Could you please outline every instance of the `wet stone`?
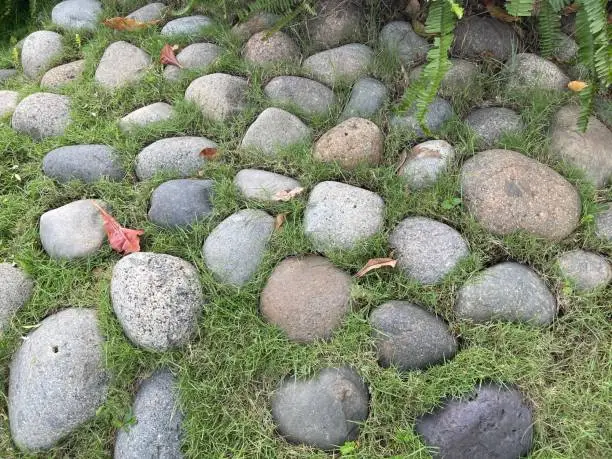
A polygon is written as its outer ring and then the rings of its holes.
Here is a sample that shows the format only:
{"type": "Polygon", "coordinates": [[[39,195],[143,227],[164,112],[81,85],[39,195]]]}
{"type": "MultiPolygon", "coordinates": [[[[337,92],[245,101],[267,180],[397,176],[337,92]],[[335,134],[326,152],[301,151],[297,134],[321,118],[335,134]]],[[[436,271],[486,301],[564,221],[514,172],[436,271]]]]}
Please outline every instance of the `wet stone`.
{"type": "Polygon", "coordinates": [[[2,331],[8,327],[14,314],[28,302],[33,292],[34,284],[30,277],[20,269],[8,263],[0,263],[0,338],[2,335],[2,331]]]}
{"type": "Polygon", "coordinates": [[[4,90],[0,90],[0,118],[3,118],[12,115],[19,102],[19,93],[15,91],[4,90]]]}
{"type": "Polygon", "coordinates": [[[455,157],[455,150],[449,143],[443,140],[431,140],[416,145],[412,148],[403,165],[399,169],[398,173],[404,180],[410,189],[419,190],[432,186],[436,182],[440,175],[447,171],[448,167],[455,157]]]}
{"type": "Polygon", "coordinates": [[[180,35],[196,36],[200,34],[203,28],[209,27],[213,25],[213,23],[211,19],[205,16],[198,15],[175,19],[170,21],[161,29],[161,35],[165,36],[180,35]]]}
{"type": "Polygon", "coordinates": [[[247,130],[241,142],[241,147],[245,149],[251,149],[260,151],[267,155],[271,156],[292,145],[307,142],[311,139],[311,129],[306,125],[296,116],[284,110],[272,107],[264,110],[251,125],[247,130]]]}
{"type": "MultiPolygon", "coordinates": [[[[430,131],[436,131],[440,129],[446,121],[452,117],[453,111],[451,104],[446,100],[436,97],[429,106],[425,119],[425,124],[430,131]]],[[[416,108],[412,108],[402,115],[395,115],[391,117],[390,124],[392,128],[409,132],[420,138],[426,137],[425,133],[416,117],[416,108]]]]}
{"type": "Polygon", "coordinates": [[[353,82],[365,74],[372,61],[374,54],[371,48],[362,44],[352,43],[336,48],[320,52],[311,56],[304,60],[302,67],[304,71],[310,74],[317,80],[332,87],[339,82],[353,82]]]}
{"type": "Polygon", "coordinates": [[[423,38],[416,34],[409,23],[400,21],[397,21],[386,24],[382,29],[380,33],[380,42],[382,47],[392,54],[397,56],[404,67],[409,68],[425,60],[429,47],[428,42],[423,38]]]}
{"type": "Polygon", "coordinates": [[[255,34],[248,40],[245,46],[243,54],[246,61],[255,64],[264,65],[268,65],[280,62],[295,61],[300,59],[300,51],[297,45],[293,39],[285,33],[278,31],[270,35],[266,30],[255,34]]]}
{"type": "Polygon", "coordinates": [[[98,0],[67,0],[59,3],[54,7],[51,13],[52,22],[56,25],[64,29],[82,29],[92,31],[96,28],[98,15],[102,12],[102,6],[98,0]]]}
{"type": "Polygon", "coordinates": [[[147,22],[161,19],[166,11],[167,7],[164,3],[157,2],[153,3],[150,3],[136,10],[128,15],[127,18],[134,19],[140,22],[147,22]]]}
{"type": "Polygon", "coordinates": [[[212,214],[212,204],[211,199],[214,183],[210,180],[184,179],[177,179],[164,182],[153,191],[151,198],[151,205],[147,216],[152,222],[160,226],[169,227],[188,227],[212,214]]]}
{"type": "Polygon", "coordinates": [[[245,198],[265,201],[274,201],[274,197],[280,192],[291,190],[301,186],[299,182],[292,178],[268,171],[253,169],[244,169],[238,172],[234,180],[235,185],[245,198]]]}
{"type": "Polygon", "coordinates": [[[247,80],[236,76],[220,73],[216,73],[203,76],[195,80],[190,84],[185,93],[185,99],[196,104],[200,109],[205,117],[219,122],[223,122],[245,110],[246,106],[246,93],[248,86],[247,80]]]}
{"type": "Polygon", "coordinates": [[[40,84],[41,87],[54,88],[59,88],[75,80],[81,76],[85,67],[85,60],[77,60],[51,69],[46,72],[42,78],[40,84]]]}
{"type": "Polygon", "coordinates": [[[36,78],[49,68],[53,61],[60,57],[63,49],[62,36],[56,32],[46,31],[38,31],[30,34],[25,39],[21,53],[21,62],[24,74],[29,78],[36,78]]]}
{"type": "Polygon", "coordinates": [[[171,105],[164,102],[158,102],[140,108],[128,114],[119,120],[119,127],[123,132],[127,133],[137,128],[141,128],[160,121],[166,121],[173,117],[175,113],[171,105]]]}
{"type": "Polygon", "coordinates": [[[32,94],[23,99],[17,106],[14,111],[12,118],[12,127],[18,132],[28,135],[36,140],[40,140],[49,137],[62,135],[71,121],[70,114],[70,99],[65,96],[54,94],[41,92],[32,94]]]}
{"type": "Polygon", "coordinates": [[[343,111],[340,117],[341,121],[354,117],[365,118],[370,118],[375,116],[383,106],[387,98],[388,94],[386,86],[381,82],[373,78],[365,77],[359,79],[352,88],[350,98],[343,111]]]}
{"type": "Polygon", "coordinates": [[[293,76],[280,76],[274,78],[265,86],[264,91],[265,95],[270,99],[272,103],[284,106],[291,111],[291,108],[296,107],[307,116],[319,116],[328,115],[336,101],[336,98],[332,90],[326,86],[316,81],[305,78],[293,76]]]}
{"type": "Polygon", "coordinates": [[[528,53],[519,53],[510,65],[509,86],[524,89],[530,88],[535,89],[552,90],[565,91],[570,80],[555,64],[537,55],[528,53]]]}
{"type": "Polygon", "coordinates": [[[475,15],[464,18],[457,23],[454,34],[454,42],[452,51],[454,56],[471,59],[492,59],[503,62],[509,59],[518,46],[518,37],[510,25],[497,20],[489,16],[479,16],[475,15]]]}
{"type": "Polygon", "coordinates": [[[522,130],[524,126],[520,115],[510,109],[502,107],[485,107],[473,111],[466,117],[465,122],[475,133],[480,144],[485,148],[490,148],[496,145],[502,138],[504,134],[516,133],[522,130]]]}
{"type": "Polygon", "coordinates": [[[86,183],[92,183],[105,178],[114,181],[120,181],[126,175],[118,159],[116,150],[106,145],[91,144],[89,145],[75,145],[56,148],[45,155],[42,164],[43,174],[60,182],[67,182],[71,180],[80,180],[86,183]]]}
{"type": "Polygon", "coordinates": [[[558,258],[557,262],[562,275],[579,291],[587,291],[607,286],[612,279],[612,266],[603,256],[582,250],[574,250],[563,254],[558,258]]]}
{"type": "Polygon", "coordinates": [[[210,43],[196,43],[187,46],[176,55],[178,62],[182,65],[182,69],[174,65],[167,65],[164,70],[164,77],[169,80],[179,80],[183,69],[205,69],[214,63],[223,50],[217,45],[210,43]]]}
{"type": "Polygon", "coordinates": [[[142,79],[147,69],[151,64],[151,58],[145,51],[131,44],[124,41],[119,41],[113,43],[107,47],[99,63],[95,73],[95,81],[107,89],[114,89],[138,82],[142,79]]]}

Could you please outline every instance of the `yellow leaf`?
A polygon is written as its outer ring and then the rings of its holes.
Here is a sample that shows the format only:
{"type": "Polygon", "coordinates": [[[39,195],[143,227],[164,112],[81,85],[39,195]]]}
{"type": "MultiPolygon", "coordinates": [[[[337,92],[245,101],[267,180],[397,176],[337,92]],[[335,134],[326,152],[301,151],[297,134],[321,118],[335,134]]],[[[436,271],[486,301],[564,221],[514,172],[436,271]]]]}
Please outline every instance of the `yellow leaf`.
{"type": "Polygon", "coordinates": [[[383,267],[389,267],[394,268],[398,261],[391,258],[375,258],[369,260],[364,267],[355,274],[355,277],[359,278],[362,277],[369,272],[373,270],[379,269],[383,267]]]}
{"type": "Polygon", "coordinates": [[[589,85],[583,81],[575,80],[568,83],[568,87],[571,91],[575,92],[579,92],[586,88],[589,85]]]}
{"type": "Polygon", "coordinates": [[[141,22],[131,18],[123,17],[115,17],[104,20],[103,23],[106,27],[116,30],[123,31],[133,31],[143,29],[155,24],[159,23],[159,20],[149,21],[145,22],[141,22]]]}

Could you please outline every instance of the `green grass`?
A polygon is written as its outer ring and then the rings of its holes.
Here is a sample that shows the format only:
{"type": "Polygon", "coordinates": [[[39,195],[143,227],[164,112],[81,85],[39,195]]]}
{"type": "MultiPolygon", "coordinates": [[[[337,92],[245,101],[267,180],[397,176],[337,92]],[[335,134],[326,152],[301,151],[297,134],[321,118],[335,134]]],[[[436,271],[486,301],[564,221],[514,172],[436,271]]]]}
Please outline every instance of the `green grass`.
{"type": "MultiPolygon", "coordinates": [[[[552,115],[569,97],[540,92],[506,92],[504,78],[485,65],[482,77],[452,100],[457,115],[439,135],[457,148],[456,162],[432,189],[408,193],[394,171],[402,151],[416,142],[403,132],[387,132],[384,162],[378,167],[347,171],[312,160],[310,144],[290,148],[277,159],[237,151],[244,130],[267,105],[261,87],[275,75],[301,74],[299,67],[281,65],[264,70],[245,64],[240,58],[240,44],[230,37],[227,23],[212,30],[209,37],[227,50],[213,70],[247,76],[250,82],[249,109],[230,123],[216,123],[203,119],[197,108],[183,100],[184,89],[200,73],[191,72],[175,84],[163,81],[161,65],[155,63],[139,85],[110,93],[92,84],[95,68],[107,45],[124,38],[157,57],[164,42],[156,29],[123,34],[101,28],[94,34],[81,34],[79,47],[74,34],[64,33],[67,50],[61,61],[86,58],[84,78],[58,91],[71,97],[73,122],[62,137],[36,142],[11,130],[9,120],[0,121],[0,260],[16,263],[37,281],[33,298],[17,315],[0,340],[0,457],[29,457],[15,449],[8,434],[6,394],[9,362],[22,337],[46,316],[68,306],[97,308],[106,342],[104,359],[112,376],[109,398],[96,417],[51,451],[38,457],[110,457],[116,431],[130,420],[133,397],[139,381],[161,366],[168,366],[180,379],[181,406],[185,413],[184,451],[187,457],[285,458],[329,456],[306,447],[287,444],[275,432],[269,409],[270,395],[281,378],[291,372],[306,376],[325,366],[353,365],[366,380],[371,392],[370,414],[349,457],[370,458],[380,457],[425,458],[430,456],[413,431],[415,417],[438,406],[444,397],[463,394],[480,382],[490,380],[519,386],[535,413],[533,458],[602,458],[610,456],[611,349],[609,315],[612,293],[604,290],[577,295],[559,277],[554,260],[560,252],[579,247],[611,256],[612,245],[594,237],[592,220],[601,202],[612,200],[612,188],[596,191],[577,172],[554,160],[548,153],[547,131],[552,115]],[[288,342],[281,331],[265,323],[258,311],[259,294],[274,267],[287,256],[314,251],[302,231],[302,220],[307,194],[289,203],[266,205],[241,198],[231,183],[237,171],[246,167],[258,167],[296,177],[309,190],[321,180],[338,180],[378,192],[386,202],[384,231],[353,250],[330,254],[332,262],[352,275],[370,258],[390,255],[386,237],[399,221],[410,215],[428,216],[459,229],[469,243],[471,256],[438,286],[423,286],[394,271],[375,272],[352,283],[352,312],[330,341],[303,345],[288,342]],[[52,260],[42,250],[38,236],[38,219],[43,212],[74,200],[95,197],[109,202],[114,216],[126,226],[145,229],[142,250],[172,254],[192,262],[200,272],[207,299],[195,338],[183,349],[157,354],[134,347],[125,337],[109,302],[110,271],[121,257],[106,247],[90,258],[68,262],[52,260]],[[479,148],[461,119],[473,106],[492,99],[519,112],[528,128],[520,135],[506,137],[498,144],[540,160],[568,178],[581,192],[583,213],[579,228],[565,240],[555,243],[521,234],[497,238],[481,228],[461,205],[445,205],[461,195],[458,177],[461,163],[479,148]],[[103,143],[116,147],[127,170],[133,170],[134,157],[145,146],[158,139],[178,135],[203,135],[220,143],[220,160],[209,162],[199,176],[216,180],[213,217],[186,231],[161,229],[146,221],[150,192],[168,176],[136,182],[133,174],[121,183],[59,184],[41,175],[41,157],[55,147],[80,143],[103,143]],[[560,315],[551,327],[541,328],[501,323],[478,325],[457,321],[452,312],[453,296],[463,283],[484,268],[505,259],[526,263],[540,274],[559,301],[560,315]],[[389,299],[409,299],[444,317],[461,341],[461,352],[447,364],[403,374],[377,366],[367,318],[373,308],[389,299]],[[245,207],[262,208],[272,214],[288,212],[287,224],[273,235],[266,258],[252,281],[240,289],[218,284],[202,262],[201,247],[206,236],[224,218],[245,207]],[[159,100],[175,105],[177,118],[125,136],[117,127],[117,120],[134,109],[159,100]]],[[[398,62],[378,50],[373,72],[390,86],[394,100],[398,99],[406,82],[398,62]]],[[[318,136],[334,125],[350,91],[348,85],[337,87],[338,103],[328,118],[307,120],[318,136]]],[[[39,91],[37,84],[18,77],[4,86],[25,95],[39,91]]],[[[368,14],[369,43],[377,50],[375,32],[383,21],[374,8],[368,14]]],[[[10,46],[0,51],[0,66],[9,66],[13,58],[10,46]]],[[[104,12],[108,17],[128,12],[111,6],[104,12]]],[[[388,109],[376,119],[385,126],[388,109]]],[[[31,27],[53,29],[50,22],[31,27]]]]}

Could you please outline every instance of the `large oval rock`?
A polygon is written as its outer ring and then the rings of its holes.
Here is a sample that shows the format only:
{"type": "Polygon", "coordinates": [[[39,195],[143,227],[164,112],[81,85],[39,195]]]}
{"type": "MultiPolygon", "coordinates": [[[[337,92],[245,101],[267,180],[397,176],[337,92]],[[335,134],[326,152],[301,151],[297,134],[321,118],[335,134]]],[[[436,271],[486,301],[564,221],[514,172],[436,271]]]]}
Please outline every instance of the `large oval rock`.
{"type": "Polygon", "coordinates": [[[203,305],[203,295],[198,273],[195,267],[183,259],[165,254],[138,252],[124,257],[114,266],[111,282],[111,298],[114,311],[125,333],[134,344],[153,351],[164,351],[185,345],[195,332],[198,318],[203,305]]]}
{"type": "Polygon", "coordinates": [[[347,43],[358,41],[362,34],[364,27],[363,6],[359,0],[323,0],[316,3],[316,15],[306,22],[306,28],[309,44],[316,50],[332,48],[347,43]]]}
{"type": "Polygon", "coordinates": [[[515,322],[525,322],[537,325],[547,325],[553,321],[556,311],[556,304],[555,299],[541,278],[529,268],[521,264],[510,262],[505,262],[489,268],[478,274],[477,277],[467,283],[459,290],[454,308],[458,318],[471,320],[478,323],[496,320],[515,322]]]}
{"type": "Polygon", "coordinates": [[[114,459],[160,458],[169,459],[181,459],[183,456],[181,452],[181,435],[183,415],[179,406],[177,382],[171,372],[165,369],[156,372],[141,384],[136,395],[132,411],[136,422],[128,428],[122,428],[118,430],[114,452],[114,459]]]}
{"type": "MultiPolygon", "coordinates": [[[[467,60],[454,58],[450,60],[451,66],[445,74],[440,84],[439,93],[442,97],[450,97],[458,95],[464,92],[477,77],[479,73],[479,68],[477,64],[467,60]]],[[[418,81],[425,65],[424,64],[414,68],[409,75],[410,82],[418,81]]]]}
{"type": "Polygon", "coordinates": [[[32,294],[34,285],[33,281],[20,269],[11,265],[10,263],[0,263],[0,338],[2,335],[2,330],[8,326],[14,314],[28,302],[32,294]]]}
{"type": "Polygon", "coordinates": [[[516,34],[510,25],[497,20],[489,16],[471,15],[459,21],[456,26],[454,34],[453,54],[458,57],[471,58],[492,58],[503,62],[510,58],[513,52],[518,46],[518,39],[516,34]]]}
{"type": "Polygon", "coordinates": [[[212,20],[208,17],[200,15],[194,15],[175,19],[168,22],[161,30],[161,35],[167,36],[180,35],[184,35],[195,36],[201,33],[202,29],[213,25],[212,20]]]}
{"type": "Polygon", "coordinates": [[[402,177],[410,189],[419,190],[432,186],[437,180],[441,174],[445,172],[455,157],[455,150],[449,143],[443,140],[431,140],[415,145],[411,150],[404,163],[398,171],[398,175],[402,177]]]}
{"type": "MultiPolygon", "coordinates": [[[[428,107],[424,122],[427,127],[430,131],[436,131],[440,129],[446,121],[452,117],[453,113],[453,109],[450,103],[444,99],[436,97],[428,107]]],[[[413,107],[403,114],[393,115],[390,120],[390,126],[393,128],[403,130],[414,135],[419,138],[424,138],[426,135],[421,126],[417,118],[417,112],[416,107],[413,107]]]]}
{"type": "Polygon", "coordinates": [[[161,20],[166,12],[167,8],[165,4],[160,2],[153,2],[155,3],[150,3],[134,11],[127,16],[128,18],[136,20],[140,22],[145,22],[157,20],[161,20]]]}
{"type": "Polygon", "coordinates": [[[555,64],[535,54],[525,53],[519,53],[510,67],[510,72],[508,84],[511,87],[523,89],[530,88],[548,90],[567,90],[567,85],[570,80],[555,64]]]}
{"type": "Polygon", "coordinates": [[[145,51],[131,44],[124,41],[119,41],[113,43],[107,47],[99,63],[95,73],[95,81],[107,89],[114,89],[135,83],[142,79],[146,70],[151,64],[151,58],[145,51]]]}
{"type": "Polygon", "coordinates": [[[452,358],[457,351],[457,342],[444,321],[420,307],[405,301],[390,301],[375,308],[370,317],[370,322],[373,329],[373,335],[380,364],[385,367],[394,366],[400,371],[426,368],[452,358]]]}
{"type": "Polygon", "coordinates": [[[317,115],[321,116],[328,115],[336,101],[336,97],[331,89],[321,83],[305,78],[293,76],[280,76],[274,78],[265,86],[264,91],[265,95],[275,104],[289,105],[297,107],[300,111],[309,116],[313,116],[317,115]]]}
{"type": "Polygon", "coordinates": [[[474,392],[460,399],[449,399],[443,406],[432,413],[417,418],[416,430],[427,445],[435,449],[434,457],[439,458],[468,459],[478,458],[497,459],[516,459],[526,456],[531,449],[533,432],[532,416],[531,411],[524,401],[522,395],[518,390],[505,388],[490,383],[477,388],[474,392]]]}
{"type": "Polygon", "coordinates": [[[47,71],[43,76],[39,85],[42,87],[57,89],[75,80],[82,75],[85,68],[85,60],[78,60],[55,67],[47,71]]]}
{"type": "Polygon", "coordinates": [[[245,198],[254,199],[265,201],[274,201],[274,197],[280,192],[291,190],[301,186],[299,182],[295,179],[271,172],[262,170],[252,169],[243,169],[237,173],[233,182],[245,198]]]}
{"type": "Polygon", "coordinates": [[[286,34],[280,31],[271,34],[267,31],[263,31],[255,34],[248,40],[245,46],[243,54],[246,61],[255,64],[264,65],[268,65],[280,62],[295,61],[300,59],[300,51],[294,40],[286,34]]]}
{"type": "Polygon", "coordinates": [[[36,451],[48,449],[85,422],[95,417],[97,409],[105,402],[108,386],[108,376],[103,366],[103,338],[98,327],[96,313],[90,309],[66,309],[44,319],[38,328],[31,332],[18,349],[11,361],[8,400],[8,412],[12,438],[18,447],[25,450],[36,451]]]}
{"type": "Polygon", "coordinates": [[[509,133],[516,133],[522,130],[524,126],[520,115],[510,109],[502,107],[485,107],[473,111],[466,117],[465,122],[476,134],[477,139],[484,148],[490,148],[500,141],[503,135],[509,133]]]}
{"type": "Polygon", "coordinates": [[[551,240],[562,239],[571,233],[579,223],[581,206],[579,194],[574,187],[555,171],[545,165],[516,152],[508,150],[488,150],[477,154],[464,163],[461,173],[461,183],[464,201],[468,209],[485,228],[494,233],[504,235],[520,230],[551,240]]]}
{"type": "Polygon", "coordinates": [[[226,120],[236,115],[245,110],[246,106],[246,94],[248,87],[247,79],[231,75],[220,73],[215,73],[200,77],[192,82],[185,92],[185,99],[196,104],[200,109],[205,117],[221,122],[226,120]]]}
{"type": "Polygon", "coordinates": [[[382,47],[392,54],[397,55],[402,65],[409,68],[424,60],[427,54],[429,47],[428,42],[423,38],[415,33],[412,27],[408,22],[396,21],[385,25],[380,32],[380,42],[382,47]]]}
{"type": "Polygon", "coordinates": [[[176,57],[182,68],[172,65],[167,65],[164,71],[164,77],[169,80],[178,80],[181,75],[182,69],[205,69],[214,63],[222,52],[222,48],[212,43],[196,43],[187,46],[176,55],[176,57]]]}
{"type": "Polygon", "coordinates": [[[558,257],[557,262],[562,275],[571,282],[578,291],[587,291],[607,286],[612,279],[612,265],[603,257],[595,253],[582,250],[574,250],[565,253],[558,257]]]}
{"type": "Polygon", "coordinates": [[[281,328],[286,334],[289,340],[306,343],[319,339],[330,339],[333,331],[339,325],[350,310],[350,297],[351,279],[349,275],[335,267],[327,258],[311,255],[303,257],[293,257],[283,260],[274,270],[262,292],[260,306],[262,314],[267,321],[281,328]]]}
{"type": "Polygon", "coordinates": [[[367,77],[363,77],[356,82],[351,91],[350,98],[345,107],[340,117],[340,122],[353,117],[368,118],[375,116],[381,108],[387,99],[388,93],[386,86],[381,82],[375,79],[367,77]]]}
{"type": "Polygon", "coordinates": [[[15,91],[4,90],[0,90],[0,118],[3,118],[12,114],[17,106],[19,101],[19,93],[15,91]]]}
{"type": "Polygon", "coordinates": [[[369,399],[368,390],[358,373],[347,367],[340,368],[326,368],[320,371],[318,375],[308,380],[301,381],[294,377],[288,377],[282,382],[274,393],[271,401],[273,418],[281,435],[289,441],[327,450],[333,450],[358,437],[360,424],[367,419],[369,399]]]}
{"type": "Polygon", "coordinates": [[[184,179],[177,179],[163,183],[153,191],[151,199],[151,206],[147,216],[155,224],[166,227],[188,227],[212,214],[212,204],[211,199],[214,182],[210,180],[184,179]]]}
{"type": "Polygon", "coordinates": [[[374,54],[371,48],[362,44],[353,43],[317,53],[304,60],[302,67],[304,71],[310,74],[317,80],[332,87],[339,82],[353,82],[365,74],[372,61],[374,54]]]}
{"type": "Polygon", "coordinates": [[[117,152],[112,148],[106,145],[91,144],[93,145],[78,145],[61,147],[53,150],[46,154],[42,162],[42,167],[44,174],[60,182],[67,182],[75,179],[90,183],[106,178],[115,181],[120,181],[126,175],[117,157],[117,152]]]}
{"type": "Polygon", "coordinates": [[[24,41],[21,53],[21,62],[24,74],[30,78],[35,78],[47,70],[52,62],[61,56],[63,48],[61,35],[55,32],[47,31],[37,31],[28,35],[24,41]]]}
{"type": "Polygon", "coordinates": [[[596,215],[595,220],[595,232],[596,236],[600,238],[605,240],[612,241],[612,202],[607,202],[604,209],[596,215]]]}
{"type": "Polygon", "coordinates": [[[252,124],[248,128],[242,140],[241,144],[241,148],[258,150],[267,155],[275,155],[280,151],[292,145],[309,141],[311,137],[311,129],[306,125],[296,116],[284,110],[272,107],[264,110],[252,124]]]}
{"type": "Polygon", "coordinates": [[[98,0],[66,0],[57,4],[53,9],[51,13],[52,22],[59,27],[66,29],[82,29],[92,31],[96,28],[97,18],[102,10],[102,6],[98,0]]]}
{"type": "Polygon", "coordinates": [[[254,209],[246,209],[238,212],[225,219],[210,233],[205,242],[202,249],[205,264],[223,282],[229,283],[237,286],[241,286],[248,282],[258,268],[263,258],[269,240],[274,230],[274,218],[263,211],[254,209]]]}
{"type": "Polygon", "coordinates": [[[23,99],[17,106],[14,111],[11,123],[13,128],[17,131],[28,135],[34,139],[39,140],[49,137],[62,135],[71,121],[70,112],[70,99],[65,96],[44,92],[32,94],[23,99]]]}
{"type": "Polygon", "coordinates": [[[157,122],[168,120],[174,116],[175,112],[171,105],[164,102],[157,102],[152,104],[142,107],[128,114],[119,120],[119,126],[122,131],[128,133],[136,128],[144,127],[157,122]]]}

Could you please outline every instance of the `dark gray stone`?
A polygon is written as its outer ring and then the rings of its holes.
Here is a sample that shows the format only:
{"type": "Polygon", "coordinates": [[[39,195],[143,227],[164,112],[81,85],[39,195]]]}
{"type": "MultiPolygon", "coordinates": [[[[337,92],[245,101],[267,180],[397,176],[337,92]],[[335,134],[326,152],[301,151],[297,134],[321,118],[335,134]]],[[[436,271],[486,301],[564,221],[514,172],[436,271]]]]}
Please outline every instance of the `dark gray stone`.
{"type": "Polygon", "coordinates": [[[8,397],[8,414],[12,439],[21,450],[42,451],[50,448],[85,422],[95,417],[97,409],[106,401],[109,378],[103,363],[103,338],[98,327],[96,313],[93,309],[69,308],[48,317],[24,340],[11,361],[8,397]]]}
{"type": "Polygon", "coordinates": [[[79,78],[85,69],[85,60],[79,60],[58,66],[47,71],[42,78],[40,84],[41,87],[52,88],[59,88],[79,78]]]}
{"type": "MultiPolygon", "coordinates": [[[[452,58],[451,60],[451,66],[442,79],[438,93],[443,97],[450,97],[459,95],[465,91],[477,77],[480,71],[478,65],[472,62],[466,60],[452,58]]],[[[424,65],[420,65],[412,70],[409,75],[410,82],[416,82],[421,75],[424,65]]]]}
{"type": "Polygon", "coordinates": [[[222,122],[242,112],[246,109],[246,94],[248,87],[248,83],[246,79],[231,75],[220,73],[215,73],[200,77],[192,82],[185,92],[185,99],[196,104],[200,109],[205,117],[215,121],[222,122]]]}
{"type": "Polygon", "coordinates": [[[49,68],[53,61],[61,56],[63,48],[61,35],[55,32],[42,30],[34,32],[27,36],[24,42],[21,54],[21,62],[24,74],[29,78],[36,78],[49,68]]]}
{"type": "Polygon", "coordinates": [[[551,62],[535,54],[525,53],[519,53],[509,65],[510,74],[508,83],[509,87],[517,88],[522,90],[527,89],[536,89],[566,91],[568,90],[567,86],[570,80],[561,69],[551,62]]]}
{"type": "Polygon", "coordinates": [[[211,19],[205,16],[199,15],[185,17],[172,20],[163,27],[160,34],[164,36],[181,35],[185,35],[196,36],[200,34],[203,28],[209,27],[214,24],[211,19]]]}
{"type": "Polygon", "coordinates": [[[164,77],[169,80],[179,80],[183,69],[205,69],[214,63],[222,52],[222,48],[217,45],[210,43],[195,43],[186,47],[178,53],[176,57],[178,61],[182,66],[182,69],[174,65],[167,65],[164,71],[164,77]]]}
{"type": "Polygon", "coordinates": [[[562,33],[558,34],[558,43],[554,51],[553,57],[559,62],[564,63],[569,63],[575,60],[578,52],[578,46],[575,40],[567,35],[562,33]]]}
{"type": "Polygon", "coordinates": [[[558,258],[557,262],[562,275],[571,282],[574,287],[579,291],[587,291],[605,287],[612,279],[612,266],[603,256],[582,250],[574,250],[563,254],[558,258]]]}
{"type": "Polygon", "coordinates": [[[62,135],[71,121],[70,112],[70,99],[65,96],[54,94],[41,92],[29,95],[20,102],[15,109],[12,118],[12,126],[16,131],[28,135],[34,139],[39,140],[49,137],[62,135]]]}
{"type": "Polygon", "coordinates": [[[604,209],[603,209],[596,215],[595,220],[595,233],[597,237],[610,241],[612,241],[612,202],[607,202],[604,209]]]}
{"type": "Polygon", "coordinates": [[[245,198],[267,201],[274,201],[274,197],[280,192],[287,191],[300,187],[300,182],[292,178],[271,172],[254,169],[244,169],[238,172],[234,180],[235,185],[245,198]]]}
{"type": "Polygon", "coordinates": [[[94,145],[78,145],[61,147],[53,150],[46,154],[42,162],[42,167],[44,174],[60,182],[66,182],[75,179],[90,183],[106,178],[115,181],[120,181],[126,175],[117,157],[117,152],[109,146],[92,144],[94,145]]]}
{"type": "Polygon", "coordinates": [[[99,63],[95,73],[95,81],[107,89],[114,89],[138,82],[143,78],[146,70],[151,64],[151,58],[145,51],[131,44],[124,41],[119,41],[113,43],[107,47],[99,63]]]}
{"type": "Polygon", "coordinates": [[[364,24],[363,5],[360,0],[323,0],[316,3],[316,15],[309,18],[305,26],[305,30],[310,46],[316,50],[327,49],[347,43],[359,41],[362,36],[364,28],[364,24]]]}
{"type": "Polygon", "coordinates": [[[16,69],[0,69],[0,84],[9,79],[12,78],[18,74],[16,73],[18,73],[16,69]]]}
{"type": "MultiPolygon", "coordinates": [[[[452,117],[453,111],[451,104],[446,100],[436,97],[429,106],[425,119],[425,124],[431,132],[439,130],[446,121],[452,117]]],[[[418,137],[422,138],[426,136],[419,123],[416,116],[416,108],[412,108],[402,115],[394,115],[389,122],[392,128],[404,130],[412,133],[418,137]]]]}
{"type": "Polygon", "coordinates": [[[273,107],[264,110],[248,128],[241,142],[241,147],[245,149],[251,149],[258,150],[269,156],[275,155],[280,151],[292,145],[310,141],[311,135],[311,129],[306,125],[296,116],[284,110],[273,107]]]}
{"type": "Polygon", "coordinates": [[[381,47],[389,52],[397,56],[404,67],[409,68],[425,60],[429,48],[429,44],[426,40],[415,33],[412,27],[408,22],[395,21],[385,25],[380,32],[380,39],[381,47]]]}
{"type": "Polygon", "coordinates": [[[435,449],[432,455],[436,458],[471,459],[516,459],[527,455],[531,449],[533,432],[532,414],[530,409],[523,400],[522,394],[518,390],[505,388],[492,384],[487,384],[479,387],[471,394],[459,399],[448,400],[443,406],[432,413],[416,418],[416,432],[422,436],[425,444],[435,449]]]}
{"type": "Polygon", "coordinates": [[[281,76],[273,78],[265,87],[264,90],[265,95],[270,99],[273,104],[281,104],[291,110],[292,106],[296,106],[300,111],[309,116],[324,116],[329,115],[333,106],[336,102],[336,98],[332,90],[326,86],[316,81],[305,78],[293,76],[281,76]]]}
{"type": "Polygon", "coordinates": [[[299,48],[293,39],[285,33],[278,31],[270,35],[270,31],[263,31],[255,34],[246,42],[243,53],[245,61],[255,64],[264,65],[269,65],[281,62],[299,61],[300,57],[300,52],[299,48]]]}
{"type": "Polygon", "coordinates": [[[454,34],[453,55],[459,57],[476,59],[489,58],[504,62],[510,58],[512,54],[518,47],[519,40],[516,34],[510,25],[497,20],[489,16],[471,15],[464,18],[457,23],[454,34]]]}
{"type": "Polygon", "coordinates": [[[504,134],[509,133],[516,133],[522,130],[524,126],[520,115],[510,109],[502,107],[485,107],[473,111],[466,117],[465,122],[475,133],[478,141],[483,148],[490,148],[499,142],[504,134]]]}
{"type": "Polygon", "coordinates": [[[20,269],[11,265],[10,263],[0,263],[0,338],[2,335],[2,331],[9,325],[13,315],[27,303],[32,295],[34,284],[32,280],[20,269]]]}
{"type": "Polygon", "coordinates": [[[67,0],[59,3],[54,7],[51,13],[52,22],[59,27],[66,29],[82,29],[92,31],[96,28],[98,15],[102,12],[102,6],[98,0],[67,0]]]}
{"type": "Polygon", "coordinates": [[[166,4],[159,2],[150,3],[136,10],[128,15],[127,17],[141,22],[145,22],[157,20],[161,19],[165,13],[167,9],[166,4]]]}
{"type": "Polygon", "coordinates": [[[332,87],[340,82],[350,83],[355,81],[366,73],[373,59],[374,55],[373,50],[364,44],[352,43],[336,48],[320,52],[311,56],[304,60],[302,67],[304,71],[310,74],[317,80],[332,87]]]}
{"type": "Polygon", "coordinates": [[[373,78],[365,77],[359,79],[352,88],[350,98],[343,111],[340,117],[340,121],[353,117],[370,118],[376,115],[386,101],[388,94],[386,86],[381,82],[373,78]]]}
{"type": "Polygon", "coordinates": [[[0,90],[0,118],[3,118],[12,114],[17,106],[19,101],[19,93],[15,91],[4,90],[0,90]]]}
{"type": "Polygon", "coordinates": [[[455,157],[455,150],[449,143],[443,140],[431,140],[415,145],[412,149],[405,162],[398,171],[398,175],[402,177],[410,189],[419,190],[432,186],[437,180],[441,174],[445,172],[455,157]]]}
{"type": "Polygon", "coordinates": [[[168,227],[187,227],[209,216],[212,212],[211,196],[213,191],[213,182],[209,180],[185,179],[169,180],[162,184],[153,191],[151,199],[151,206],[147,217],[157,225],[168,227]]]}
{"type": "Polygon", "coordinates": [[[160,121],[164,121],[168,120],[174,116],[175,112],[171,105],[164,102],[158,102],[140,108],[128,114],[119,120],[119,127],[123,132],[128,133],[137,128],[141,128],[160,121]]]}

